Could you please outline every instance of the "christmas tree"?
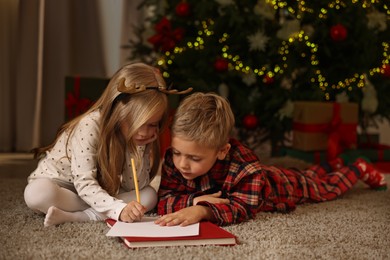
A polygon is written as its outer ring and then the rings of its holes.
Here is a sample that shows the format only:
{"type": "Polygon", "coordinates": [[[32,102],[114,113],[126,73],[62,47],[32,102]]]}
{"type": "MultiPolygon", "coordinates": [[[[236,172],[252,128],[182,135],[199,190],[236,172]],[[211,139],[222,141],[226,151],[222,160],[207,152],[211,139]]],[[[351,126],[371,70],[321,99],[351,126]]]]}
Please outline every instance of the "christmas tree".
{"type": "Polygon", "coordinates": [[[130,40],[126,47],[131,49],[131,60],[139,59],[159,66],[168,83],[179,89],[192,87],[197,91],[216,92],[229,99],[237,119],[237,126],[243,139],[252,131],[262,131],[261,141],[270,140],[274,146],[283,144],[292,126],[293,102],[300,100],[334,102],[355,102],[359,104],[359,124],[363,130],[378,119],[390,120],[390,95],[386,94],[390,86],[390,9],[386,1],[344,0],[291,1],[263,0],[172,0],[168,1],[146,0],[139,6],[144,10],[145,22],[137,30],[138,38],[130,40]]]}

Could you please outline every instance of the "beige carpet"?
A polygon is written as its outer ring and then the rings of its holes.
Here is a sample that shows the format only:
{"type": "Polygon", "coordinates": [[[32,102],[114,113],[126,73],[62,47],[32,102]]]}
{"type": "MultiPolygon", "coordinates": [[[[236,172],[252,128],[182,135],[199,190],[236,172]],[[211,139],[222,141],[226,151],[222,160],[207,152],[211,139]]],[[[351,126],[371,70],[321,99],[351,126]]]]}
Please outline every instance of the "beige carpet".
{"type": "MultiPolygon", "coordinates": [[[[12,156],[7,158],[0,158],[0,196],[1,200],[0,215],[0,259],[164,259],[168,260],[179,259],[331,259],[390,259],[390,192],[376,192],[368,189],[360,183],[342,198],[331,202],[301,205],[291,214],[269,213],[261,213],[253,220],[237,225],[224,228],[236,235],[241,244],[231,247],[208,246],[188,247],[152,248],[131,250],[126,248],[117,239],[104,236],[108,230],[104,223],[74,223],[48,228],[43,228],[43,217],[35,214],[25,206],[22,195],[28,173],[35,167],[35,163],[27,160],[25,156],[12,156]]],[[[302,162],[285,159],[274,159],[274,164],[296,165],[302,162]]],[[[390,175],[386,175],[387,181],[390,182],[390,175]]]]}

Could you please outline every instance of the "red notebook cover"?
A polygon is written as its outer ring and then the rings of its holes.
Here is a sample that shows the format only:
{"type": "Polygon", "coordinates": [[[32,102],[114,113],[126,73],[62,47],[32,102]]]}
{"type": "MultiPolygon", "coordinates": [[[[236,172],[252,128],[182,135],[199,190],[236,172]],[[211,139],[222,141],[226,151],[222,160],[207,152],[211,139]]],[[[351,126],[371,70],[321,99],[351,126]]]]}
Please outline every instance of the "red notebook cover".
{"type": "MultiPolygon", "coordinates": [[[[200,224],[199,235],[195,236],[177,237],[120,237],[126,245],[126,246],[130,248],[147,247],[157,247],[180,246],[185,246],[208,245],[218,245],[229,246],[236,245],[237,243],[235,235],[223,229],[215,224],[208,221],[201,221],[200,224]]],[[[117,222],[112,219],[106,219],[106,223],[110,228],[117,222]]]]}

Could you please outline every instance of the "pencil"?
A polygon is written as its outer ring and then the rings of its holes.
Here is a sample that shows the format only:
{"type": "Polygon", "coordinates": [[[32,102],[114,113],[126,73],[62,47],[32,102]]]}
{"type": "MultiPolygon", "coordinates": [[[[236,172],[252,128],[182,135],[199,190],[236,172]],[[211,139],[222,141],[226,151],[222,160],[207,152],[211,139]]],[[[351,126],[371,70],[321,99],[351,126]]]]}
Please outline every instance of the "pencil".
{"type": "Polygon", "coordinates": [[[138,182],[137,175],[135,167],[135,163],[133,158],[131,158],[132,169],[133,175],[134,184],[136,193],[137,202],[140,203],[140,198],[138,182]]]}

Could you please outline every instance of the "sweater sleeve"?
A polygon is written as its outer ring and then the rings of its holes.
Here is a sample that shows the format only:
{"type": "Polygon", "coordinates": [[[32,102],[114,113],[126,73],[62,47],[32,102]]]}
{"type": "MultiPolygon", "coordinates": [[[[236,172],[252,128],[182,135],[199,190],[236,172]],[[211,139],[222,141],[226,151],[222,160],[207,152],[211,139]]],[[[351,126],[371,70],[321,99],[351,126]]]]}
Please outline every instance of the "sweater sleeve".
{"type": "Polygon", "coordinates": [[[71,169],[75,188],[78,194],[87,204],[100,213],[117,221],[122,210],[126,205],[123,201],[109,195],[100,185],[97,178],[97,159],[96,155],[97,151],[98,135],[99,129],[97,119],[90,116],[83,118],[75,128],[69,143],[72,152],[71,161],[71,169]]]}
{"type": "Polygon", "coordinates": [[[229,175],[221,189],[225,198],[229,199],[230,203],[226,204],[215,204],[203,201],[197,204],[207,206],[211,209],[217,224],[220,225],[227,225],[240,223],[254,217],[258,211],[259,205],[261,202],[261,194],[262,186],[264,185],[263,176],[258,170],[252,171],[253,167],[249,164],[243,165],[236,171],[236,174],[229,175]]]}
{"type": "Polygon", "coordinates": [[[188,189],[187,184],[183,182],[179,172],[175,172],[173,161],[169,157],[168,153],[171,151],[167,151],[164,163],[163,162],[161,177],[161,181],[158,193],[159,198],[158,207],[158,214],[163,215],[174,212],[179,210],[193,205],[193,199],[196,195],[193,193],[189,193],[187,189],[188,189]]]}
{"type": "Polygon", "coordinates": [[[198,205],[206,206],[210,208],[218,225],[227,225],[235,223],[239,223],[254,217],[258,210],[264,202],[263,193],[265,182],[265,174],[256,156],[249,150],[241,146],[236,146],[231,149],[231,155],[222,161],[217,161],[211,170],[207,174],[200,176],[197,182],[184,179],[174,166],[171,151],[167,151],[163,165],[162,174],[162,178],[159,193],[158,213],[162,215],[175,212],[186,207],[192,206],[194,198],[202,195],[222,191],[223,197],[229,199],[230,203],[226,204],[215,204],[204,201],[198,202],[198,205]]]}

